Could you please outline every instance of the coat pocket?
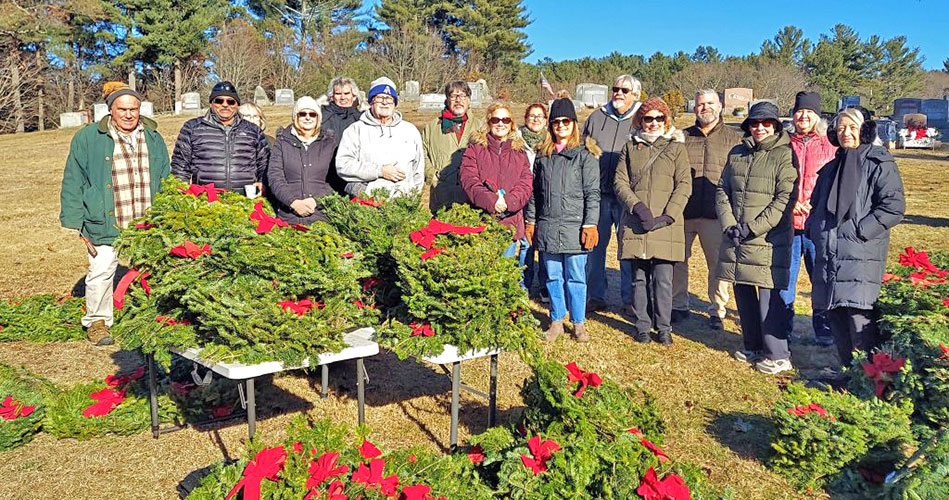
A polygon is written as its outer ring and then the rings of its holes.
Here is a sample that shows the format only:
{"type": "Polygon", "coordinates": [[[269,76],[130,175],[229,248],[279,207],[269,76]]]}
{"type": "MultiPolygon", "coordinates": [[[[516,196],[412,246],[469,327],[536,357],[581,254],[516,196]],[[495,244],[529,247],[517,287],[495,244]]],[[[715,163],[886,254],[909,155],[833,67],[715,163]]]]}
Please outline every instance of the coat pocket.
{"type": "Polygon", "coordinates": [[[88,222],[100,224],[105,224],[106,215],[104,206],[103,193],[96,189],[89,187],[83,191],[82,198],[84,209],[84,220],[88,222]]]}

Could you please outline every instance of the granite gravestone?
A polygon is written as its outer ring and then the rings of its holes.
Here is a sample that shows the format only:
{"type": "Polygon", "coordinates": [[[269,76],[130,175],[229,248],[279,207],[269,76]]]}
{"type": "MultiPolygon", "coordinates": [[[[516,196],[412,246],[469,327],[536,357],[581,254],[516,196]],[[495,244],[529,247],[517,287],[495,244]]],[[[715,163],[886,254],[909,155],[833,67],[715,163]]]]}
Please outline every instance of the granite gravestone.
{"type": "Polygon", "coordinates": [[[294,93],[293,89],[277,89],[275,92],[274,104],[279,106],[284,105],[284,106],[288,105],[291,106],[295,104],[294,93]]]}
{"type": "Polygon", "coordinates": [[[420,84],[418,81],[410,80],[405,82],[404,88],[402,93],[400,96],[401,99],[407,101],[415,101],[419,100],[420,92],[420,84]]]}
{"type": "Polygon", "coordinates": [[[577,85],[575,94],[576,100],[582,102],[586,107],[597,108],[607,103],[609,99],[609,90],[607,86],[593,83],[581,83],[577,85]]]}
{"type": "Polygon", "coordinates": [[[445,98],[443,94],[420,94],[418,110],[421,111],[439,111],[443,109],[445,98]]]}
{"type": "Polygon", "coordinates": [[[98,123],[102,118],[109,114],[109,109],[106,103],[96,103],[93,108],[94,112],[94,121],[98,123]]]}
{"type": "Polygon", "coordinates": [[[258,106],[270,106],[271,102],[266,92],[261,86],[256,86],[254,93],[254,103],[258,106]]]}
{"type": "Polygon", "coordinates": [[[87,114],[82,112],[69,112],[60,114],[60,128],[73,128],[83,126],[86,122],[87,118],[87,114]]]}
{"type": "Polygon", "coordinates": [[[139,110],[141,116],[145,116],[150,118],[154,116],[154,107],[152,102],[148,101],[142,101],[140,105],[140,112],[139,110]]]}
{"type": "Polygon", "coordinates": [[[753,90],[748,88],[729,88],[725,90],[724,107],[726,113],[730,112],[739,107],[744,108],[745,112],[750,108],[749,104],[753,99],[753,90]]]}

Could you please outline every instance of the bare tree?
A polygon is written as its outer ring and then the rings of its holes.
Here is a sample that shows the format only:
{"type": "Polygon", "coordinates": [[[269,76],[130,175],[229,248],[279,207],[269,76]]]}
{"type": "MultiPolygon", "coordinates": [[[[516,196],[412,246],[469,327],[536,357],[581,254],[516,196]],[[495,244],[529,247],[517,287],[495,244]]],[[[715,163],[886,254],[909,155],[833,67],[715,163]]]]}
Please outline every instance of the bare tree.
{"type": "Polygon", "coordinates": [[[401,84],[408,80],[418,80],[422,89],[430,90],[438,87],[444,82],[457,73],[457,61],[445,55],[445,46],[441,37],[434,31],[428,28],[410,29],[394,25],[374,48],[376,59],[382,71],[401,84]]]}
{"type": "Polygon", "coordinates": [[[268,43],[253,26],[241,21],[232,21],[226,25],[213,44],[209,57],[214,64],[214,73],[218,79],[229,81],[235,85],[241,93],[251,92],[270,74],[283,62],[280,51],[276,51],[278,61],[274,61],[271,55],[274,51],[275,47],[268,43]]]}

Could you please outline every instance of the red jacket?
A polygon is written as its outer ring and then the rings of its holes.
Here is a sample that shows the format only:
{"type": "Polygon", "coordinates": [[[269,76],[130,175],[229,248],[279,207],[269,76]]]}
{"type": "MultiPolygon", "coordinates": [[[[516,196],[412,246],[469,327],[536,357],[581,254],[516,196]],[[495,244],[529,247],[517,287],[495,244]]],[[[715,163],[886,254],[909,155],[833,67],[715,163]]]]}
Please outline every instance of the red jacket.
{"type": "Polygon", "coordinates": [[[463,190],[472,205],[493,214],[498,197],[497,191],[503,188],[508,215],[500,220],[501,223],[515,229],[515,239],[521,239],[525,237],[523,210],[532,195],[533,180],[524,142],[519,136],[502,142],[488,134],[479,131],[472,135],[463,156],[459,172],[460,182],[463,190]]]}
{"type": "MultiPolygon", "coordinates": [[[[791,146],[798,171],[797,201],[801,202],[810,201],[817,179],[819,170],[833,158],[838,148],[831,144],[826,136],[812,132],[806,135],[798,134],[790,135],[791,146]]],[[[795,230],[803,230],[806,217],[805,215],[793,215],[793,225],[795,230]]]]}

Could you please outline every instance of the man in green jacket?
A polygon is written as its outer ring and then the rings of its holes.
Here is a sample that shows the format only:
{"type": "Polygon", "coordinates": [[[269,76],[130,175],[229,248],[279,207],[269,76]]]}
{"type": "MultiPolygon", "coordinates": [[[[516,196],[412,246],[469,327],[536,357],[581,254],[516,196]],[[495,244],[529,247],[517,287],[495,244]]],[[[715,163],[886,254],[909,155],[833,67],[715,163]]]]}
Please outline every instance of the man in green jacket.
{"type": "Polygon", "coordinates": [[[422,141],[425,157],[425,173],[426,183],[430,188],[429,206],[432,212],[455,203],[467,204],[467,198],[461,187],[459,176],[461,160],[470,138],[476,127],[469,123],[468,111],[470,106],[471,89],[465,81],[452,81],[445,85],[446,108],[434,120],[427,124],[422,133],[422,141]]]}
{"type": "Polygon", "coordinates": [[[97,123],[85,126],[73,137],[63,176],[60,219],[63,227],[77,230],[88,254],[89,269],[85,280],[86,313],[82,320],[89,340],[97,345],[112,345],[109,329],[113,322],[113,282],[117,265],[117,257],[112,245],[119,232],[135,218],[145,215],[153,197],[160,189],[162,180],[170,174],[170,160],[165,142],[156,130],[157,123],[139,114],[142,95],[121,82],[110,82],[105,85],[105,97],[110,113],[97,123]]]}

